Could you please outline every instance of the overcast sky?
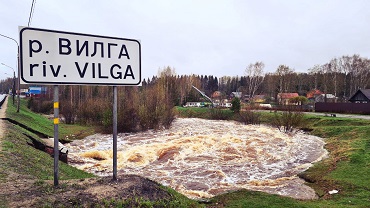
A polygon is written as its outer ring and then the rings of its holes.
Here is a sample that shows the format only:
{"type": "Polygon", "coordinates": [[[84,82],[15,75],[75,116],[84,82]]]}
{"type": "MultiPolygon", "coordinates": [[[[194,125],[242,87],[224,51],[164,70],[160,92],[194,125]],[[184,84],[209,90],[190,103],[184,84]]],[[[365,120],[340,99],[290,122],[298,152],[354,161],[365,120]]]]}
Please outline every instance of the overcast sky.
{"type": "MultiPolygon", "coordinates": [[[[37,0],[30,27],[107,36],[137,39],[141,41],[142,51],[142,77],[147,78],[157,74],[159,69],[168,66],[174,67],[178,75],[188,74],[223,76],[243,76],[246,66],[261,60],[265,65],[264,72],[275,72],[280,63],[286,65],[298,72],[305,72],[316,64],[324,64],[333,58],[348,55],[359,54],[364,57],[370,57],[370,0],[260,0],[256,1],[248,0],[110,0],[103,1],[86,0],[37,0]]],[[[14,38],[19,42],[18,26],[27,26],[29,18],[32,0],[0,0],[0,34],[14,38]]],[[[0,62],[17,69],[17,48],[15,42],[0,36],[0,62]]],[[[14,72],[4,65],[0,65],[0,80],[7,77],[14,72]]]]}

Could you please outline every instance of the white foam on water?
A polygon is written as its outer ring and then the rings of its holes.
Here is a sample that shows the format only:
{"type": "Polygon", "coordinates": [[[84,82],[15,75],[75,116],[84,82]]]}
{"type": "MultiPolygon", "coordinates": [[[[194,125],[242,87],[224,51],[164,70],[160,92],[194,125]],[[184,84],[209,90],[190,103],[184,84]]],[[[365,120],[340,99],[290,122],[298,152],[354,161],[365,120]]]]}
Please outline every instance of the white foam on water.
{"type": "MultiPolygon", "coordinates": [[[[325,142],[320,138],[300,133],[292,135],[285,134],[274,128],[266,126],[244,125],[230,121],[219,121],[191,118],[181,118],[174,121],[170,129],[159,131],[148,131],[139,133],[123,134],[118,134],[118,164],[119,174],[135,174],[146,177],[173,188],[189,197],[196,198],[208,198],[226,191],[244,188],[269,192],[286,195],[292,191],[282,189],[281,187],[289,187],[289,181],[296,183],[296,175],[310,167],[312,163],[321,160],[328,152],[323,148],[325,142]]],[[[87,137],[83,140],[75,141],[67,145],[71,164],[81,169],[100,175],[107,175],[112,174],[112,135],[95,134],[87,137]]]]}

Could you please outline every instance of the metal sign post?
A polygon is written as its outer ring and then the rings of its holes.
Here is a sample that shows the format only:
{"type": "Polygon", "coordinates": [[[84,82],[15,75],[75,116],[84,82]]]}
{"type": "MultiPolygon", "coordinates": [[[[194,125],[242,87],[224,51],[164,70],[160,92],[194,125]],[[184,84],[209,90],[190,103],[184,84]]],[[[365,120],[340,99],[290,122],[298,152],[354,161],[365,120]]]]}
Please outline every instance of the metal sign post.
{"type": "Polygon", "coordinates": [[[117,180],[117,86],[113,86],[113,180],[117,180]]]}
{"type": "Polygon", "coordinates": [[[58,149],[59,141],[58,129],[59,119],[59,97],[58,93],[59,89],[58,85],[55,85],[54,88],[54,186],[58,186],[59,182],[58,181],[58,177],[59,163],[58,165],[59,157],[59,147],[58,149]]]}

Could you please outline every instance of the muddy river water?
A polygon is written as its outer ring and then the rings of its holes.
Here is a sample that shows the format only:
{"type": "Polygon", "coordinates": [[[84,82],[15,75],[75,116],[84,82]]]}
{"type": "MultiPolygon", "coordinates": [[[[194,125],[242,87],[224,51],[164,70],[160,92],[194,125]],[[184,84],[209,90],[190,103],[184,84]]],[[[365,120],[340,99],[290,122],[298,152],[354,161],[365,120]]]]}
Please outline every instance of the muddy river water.
{"type": "MultiPolygon", "coordinates": [[[[311,199],[316,197],[314,191],[304,184],[304,180],[298,179],[297,174],[307,169],[314,163],[326,156],[327,152],[323,147],[325,143],[321,138],[301,133],[290,135],[279,132],[276,128],[260,125],[245,125],[230,121],[218,121],[193,118],[179,118],[174,121],[170,129],[158,131],[149,131],[138,133],[118,134],[118,174],[136,174],[153,180],[170,187],[191,198],[208,198],[229,191],[243,189],[257,190],[302,199],[311,199]]],[[[95,134],[68,144],[70,165],[98,175],[112,175],[112,135],[95,134]]]]}

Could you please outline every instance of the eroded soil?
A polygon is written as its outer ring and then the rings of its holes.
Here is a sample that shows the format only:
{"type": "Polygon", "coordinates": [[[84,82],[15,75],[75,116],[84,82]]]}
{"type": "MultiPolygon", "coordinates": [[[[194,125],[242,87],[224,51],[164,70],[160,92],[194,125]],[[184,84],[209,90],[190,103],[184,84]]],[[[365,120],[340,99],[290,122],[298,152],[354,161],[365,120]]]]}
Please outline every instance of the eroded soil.
{"type": "Polygon", "coordinates": [[[154,201],[169,200],[173,197],[167,192],[157,183],[139,176],[129,175],[118,176],[117,180],[113,182],[112,177],[100,177],[76,180],[61,181],[58,187],[54,187],[53,181],[41,181],[33,179],[28,176],[20,175],[13,173],[8,173],[7,182],[0,183],[0,199],[2,202],[0,206],[19,207],[91,207],[102,204],[103,199],[110,200],[131,200],[131,205],[133,205],[137,199],[154,201]]]}

